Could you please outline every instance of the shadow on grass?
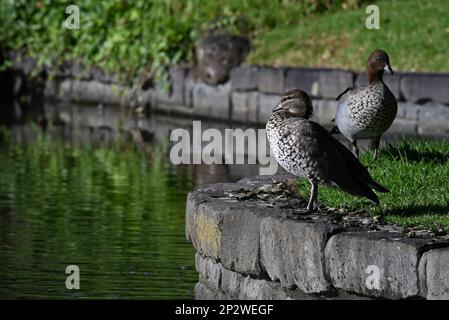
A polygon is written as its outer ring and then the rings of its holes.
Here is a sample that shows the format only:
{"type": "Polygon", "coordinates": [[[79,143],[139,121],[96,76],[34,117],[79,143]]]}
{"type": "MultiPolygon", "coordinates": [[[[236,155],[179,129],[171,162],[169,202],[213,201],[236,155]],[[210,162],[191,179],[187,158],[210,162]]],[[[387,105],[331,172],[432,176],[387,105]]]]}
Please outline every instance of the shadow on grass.
{"type": "Polygon", "coordinates": [[[449,204],[445,205],[414,205],[402,207],[398,208],[388,209],[384,211],[384,215],[396,215],[404,217],[417,216],[428,214],[443,215],[449,215],[449,204]]]}
{"type": "Polygon", "coordinates": [[[418,150],[408,142],[403,142],[396,145],[389,145],[387,148],[380,150],[380,155],[392,159],[405,159],[410,162],[417,163],[421,162],[429,163],[433,163],[441,165],[446,164],[449,160],[449,152],[446,150],[441,151],[437,150],[433,150],[429,148],[423,148],[423,150],[418,150]]]}

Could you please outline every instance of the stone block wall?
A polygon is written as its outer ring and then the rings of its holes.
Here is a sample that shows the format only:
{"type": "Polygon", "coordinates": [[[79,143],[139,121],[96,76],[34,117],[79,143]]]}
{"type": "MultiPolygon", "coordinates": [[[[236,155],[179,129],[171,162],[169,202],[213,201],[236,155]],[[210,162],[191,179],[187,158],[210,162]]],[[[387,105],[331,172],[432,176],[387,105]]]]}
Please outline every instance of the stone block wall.
{"type": "Polygon", "coordinates": [[[329,214],[303,215],[297,211],[298,206],[279,205],[260,194],[259,190],[266,190],[288,180],[291,176],[262,176],[243,180],[236,183],[221,183],[190,193],[187,198],[186,217],[186,236],[196,249],[196,268],[200,278],[195,288],[196,299],[371,299],[375,298],[394,299],[449,299],[449,274],[447,266],[449,259],[449,242],[430,233],[417,236],[410,236],[388,225],[369,230],[345,227],[335,222],[329,214]],[[252,199],[247,194],[261,196],[252,199]],[[243,192],[244,198],[238,198],[243,192]]]}
{"type": "MultiPolygon", "coordinates": [[[[312,96],[314,103],[314,120],[324,125],[330,125],[335,115],[337,104],[335,98],[348,87],[365,84],[366,78],[364,73],[347,70],[322,68],[271,67],[251,65],[244,65],[232,69],[228,82],[217,86],[212,86],[193,79],[187,68],[180,66],[172,67],[169,72],[171,80],[170,90],[165,91],[157,85],[149,88],[146,84],[132,88],[119,85],[114,77],[97,69],[85,70],[75,63],[68,63],[54,79],[46,79],[43,92],[45,96],[70,101],[109,104],[122,104],[142,112],[148,109],[158,112],[241,123],[252,125],[263,126],[283,93],[294,88],[302,88],[312,96]]],[[[398,100],[398,113],[395,121],[387,133],[411,136],[449,137],[449,74],[397,72],[393,75],[386,74],[384,80],[398,100]]],[[[23,59],[14,62],[13,68],[0,78],[3,82],[14,84],[14,94],[21,92],[20,87],[26,84],[26,75],[34,63],[29,59],[23,59]]]]}
{"type": "MultiPolygon", "coordinates": [[[[324,125],[331,125],[331,121],[335,115],[337,104],[336,97],[348,87],[365,84],[366,80],[365,74],[346,70],[317,68],[280,68],[247,65],[234,68],[231,72],[230,79],[226,84],[213,87],[203,83],[191,80],[185,72],[185,77],[173,77],[173,88],[184,88],[183,93],[176,89],[172,91],[176,99],[145,99],[140,101],[155,110],[165,112],[192,115],[199,118],[204,117],[236,122],[263,126],[283,93],[294,88],[301,88],[307,91],[312,96],[314,103],[314,120],[324,125]]],[[[449,137],[449,74],[415,73],[396,73],[392,75],[385,75],[385,81],[397,98],[399,111],[395,122],[387,133],[412,136],[449,137]]]]}

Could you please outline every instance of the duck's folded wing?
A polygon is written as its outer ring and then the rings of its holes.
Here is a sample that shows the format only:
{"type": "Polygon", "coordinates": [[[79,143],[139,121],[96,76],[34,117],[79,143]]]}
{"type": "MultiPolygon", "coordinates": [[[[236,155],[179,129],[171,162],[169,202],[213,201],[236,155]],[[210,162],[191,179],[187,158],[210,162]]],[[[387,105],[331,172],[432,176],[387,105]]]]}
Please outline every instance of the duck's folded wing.
{"type": "Polygon", "coordinates": [[[338,141],[326,130],[318,124],[313,122],[312,125],[313,135],[317,140],[323,161],[325,161],[327,166],[329,179],[343,190],[351,194],[367,197],[378,204],[378,199],[372,189],[382,192],[388,192],[388,190],[373,180],[368,171],[352,153],[351,151],[338,141]]]}

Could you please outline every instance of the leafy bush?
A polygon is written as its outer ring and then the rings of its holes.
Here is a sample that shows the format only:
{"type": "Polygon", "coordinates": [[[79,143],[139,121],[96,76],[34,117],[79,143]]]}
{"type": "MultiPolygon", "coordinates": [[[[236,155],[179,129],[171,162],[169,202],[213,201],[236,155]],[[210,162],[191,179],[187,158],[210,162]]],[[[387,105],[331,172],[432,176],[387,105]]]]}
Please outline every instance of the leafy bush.
{"type": "Polygon", "coordinates": [[[2,27],[0,31],[0,45],[5,49],[22,49],[26,55],[37,58],[39,66],[54,66],[71,59],[76,59],[86,66],[97,66],[107,71],[116,73],[124,79],[132,79],[137,75],[145,71],[152,71],[160,75],[164,66],[192,60],[192,49],[195,42],[205,30],[210,29],[251,36],[284,25],[297,24],[304,15],[320,13],[329,10],[358,6],[363,0],[229,0],[222,1],[202,0],[107,0],[85,0],[77,3],[80,10],[80,30],[68,30],[63,27],[63,23],[68,16],[65,11],[70,2],[58,0],[41,0],[37,1],[19,0],[10,0],[0,2],[0,19],[2,27]]]}

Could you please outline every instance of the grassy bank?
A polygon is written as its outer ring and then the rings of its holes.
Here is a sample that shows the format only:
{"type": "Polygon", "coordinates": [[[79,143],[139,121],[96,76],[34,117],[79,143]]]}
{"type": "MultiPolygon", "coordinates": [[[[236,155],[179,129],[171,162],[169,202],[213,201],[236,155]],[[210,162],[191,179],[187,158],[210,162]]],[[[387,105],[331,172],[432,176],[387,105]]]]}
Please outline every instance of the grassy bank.
{"type": "Polygon", "coordinates": [[[364,68],[369,52],[377,48],[384,48],[390,55],[392,66],[394,70],[449,72],[449,62],[447,55],[449,44],[449,2],[444,0],[421,1],[417,0],[385,0],[374,2],[380,8],[380,30],[368,30],[365,26],[365,20],[367,16],[364,6],[356,10],[343,10],[327,12],[322,15],[309,16],[297,23],[265,32],[255,37],[255,49],[248,60],[252,63],[274,65],[289,65],[335,67],[358,69],[364,68]]]}
{"type": "Polygon", "coordinates": [[[144,72],[152,71],[162,77],[165,65],[194,61],[192,55],[194,44],[207,29],[249,36],[254,46],[247,62],[258,64],[277,65],[333,67],[363,69],[368,52],[379,47],[387,50],[391,56],[393,67],[399,70],[449,71],[449,61],[446,57],[449,44],[449,24],[446,18],[449,14],[449,3],[445,0],[381,0],[373,2],[380,8],[380,30],[367,30],[365,26],[365,7],[373,1],[357,0],[236,0],[214,1],[201,0],[129,1],[116,0],[106,1],[83,1],[78,4],[80,12],[80,30],[67,30],[62,25],[69,15],[65,12],[68,2],[46,0],[31,2],[24,0],[0,1],[0,20],[5,27],[0,29],[0,50],[10,49],[21,50],[27,55],[37,59],[39,66],[55,66],[65,61],[74,59],[86,66],[96,66],[119,75],[123,80],[130,79],[144,72]]]}
{"type": "Polygon", "coordinates": [[[301,19],[311,14],[320,14],[327,11],[355,7],[364,0],[232,0],[220,1],[198,0],[157,0],[151,1],[139,0],[78,1],[80,22],[78,30],[68,30],[63,27],[63,23],[69,16],[65,11],[70,2],[45,0],[38,1],[16,0],[0,2],[0,24],[7,27],[0,28],[0,48],[22,49],[28,56],[37,58],[40,66],[53,66],[67,60],[76,59],[86,66],[98,66],[106,70],[117,73],[125,79],[131,79],[142,72],[150,70],[160,72],[165,65],[178,63],[182,61],[192,61],[192,48],[203,32],[207,30],[218,30],[231,33],[247,35],[252,38],[279,28],[300,23],[301,19]]]}
{"type": "MultiPolygon", "coordinates": [[[[388,188],[391,193],[379,194],[381,205],[377,206],[370,203],[365,199],[350,196],[333,188],[321,187],[319,193],[319,200],[322,205],[334,208],[344,208],[349,211],[361,210],[370,212],[372,216],[381,215],[385,222],[406,226],[422,226],[427,229],[435,230],[442,229],[449,232],[449,140],[440,141],[428,140],[405,140],[381,150],[379,160],[374,162],[372,153],[366,153],[361,156],[362,163],[367,166],[374,179],[388,188]]],[[[310,186],[307,181],[300,181],[300,194],[308,194],[310,186]]]]}
{"type": "Polygon", "coordinates": [[[191,62],[193,45],[206,30],[219,30],[248,36],[253,41],[253,49],[248,62],[258,64],[304,66],[321,66],[362,69],[368,53],[376,47],[385,48],[391,55],[393,67],[399,70],[449,71],[449,62],[446,57],[449,44],[449,24],[446,18],[449,14],[449,3],[444,0],[386,0],[374,1],[380,8],[380,30],[369,30],[365,29],[366,5],[371,2],[363,0],[340,0],[336,1],[320,0],[245,0],[208,1],[204,0],[126,1],[117,0],[105,1],[83,1],[78,4],[80,11],[80,30],[68,30],[63,27],[63,23],[68,16],[64,11],[69,4],[65,1],[35,1],[18,0],[0,2],[0,20],[5,27],[0,29],[0,49],[10,48],[23,50],[27,55],[37,58],[40,66],[53,66],[67,60],[75,59],[87,66],[97,66],[120,75],[124,79],[131,79],[136,75],[151,70],[163,75],[163,66],[183,61],[191,62]]]}

